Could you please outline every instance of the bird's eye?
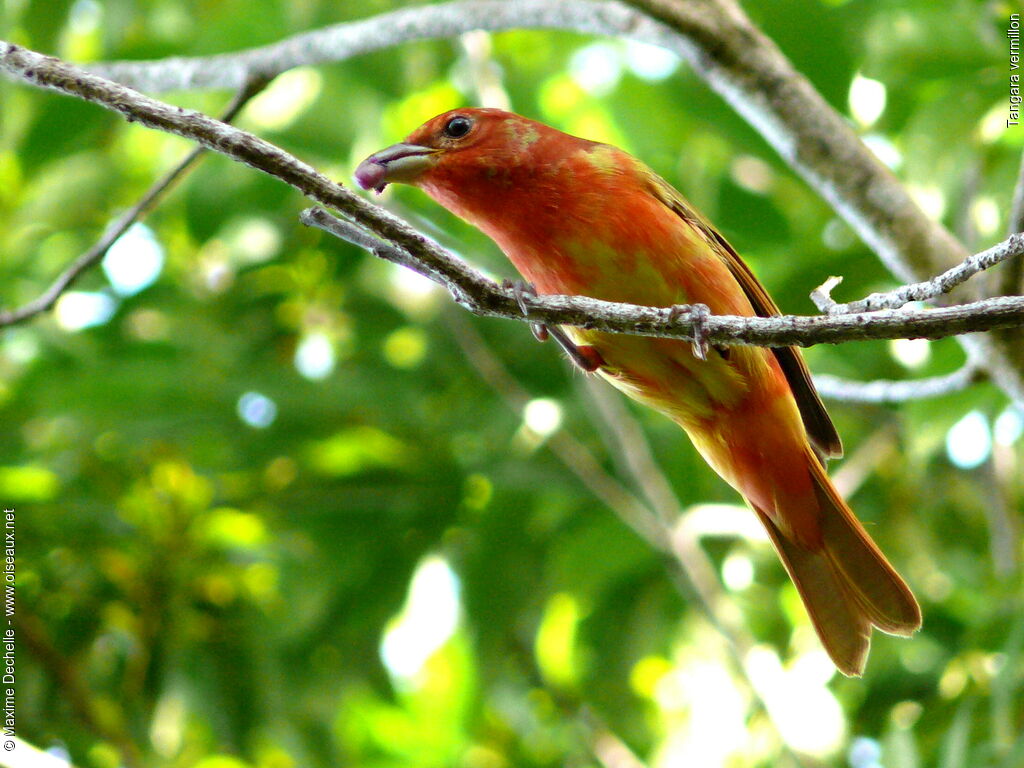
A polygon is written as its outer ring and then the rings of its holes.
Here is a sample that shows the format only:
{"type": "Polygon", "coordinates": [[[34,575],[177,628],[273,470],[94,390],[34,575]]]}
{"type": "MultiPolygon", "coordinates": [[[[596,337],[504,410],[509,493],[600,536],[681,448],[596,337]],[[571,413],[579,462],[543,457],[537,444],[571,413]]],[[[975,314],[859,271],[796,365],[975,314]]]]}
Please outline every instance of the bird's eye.
{"type": "Polygon", "coordinates": [[[450,138],[460,138],[466,135],[470,130],[472,126],[472,120],[464,116],[454,116],[446,124],[444,128],[444,135],[450,138]]]}

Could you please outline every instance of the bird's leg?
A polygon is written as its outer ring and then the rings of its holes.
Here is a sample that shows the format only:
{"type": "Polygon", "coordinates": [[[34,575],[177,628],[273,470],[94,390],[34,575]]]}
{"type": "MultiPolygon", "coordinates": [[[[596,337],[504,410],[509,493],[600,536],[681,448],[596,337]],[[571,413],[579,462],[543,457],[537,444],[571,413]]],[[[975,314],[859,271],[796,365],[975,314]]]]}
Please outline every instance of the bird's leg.
{"type": "MultiPolygon", "coordinates": [[[[550,337],[559,345],[577,367],[588,373],[595,371],[606,363],[601,355],[593,346],[585,345],[577,345],[571,341],[563,330],[557,326],[551,327],[541,323],[529,322],[530,327],[533,334],[538,341],[545,341],[550,337]]],[[[503,286],[512,290],[523,314],[528,317],[527,296],[537,296],[535,288],[530,284],[520,280],[513,282],[505,280],[503,286]]]]}
{"type": "Polygon", "coordinates": [[[586,373],[593,373],[606,364],[604,359],[596,348],[590,345],[578,345],[571,341],[561,328],[554,327],[547,329],[552,338],[557,342],[576,366],[586,373]]]}

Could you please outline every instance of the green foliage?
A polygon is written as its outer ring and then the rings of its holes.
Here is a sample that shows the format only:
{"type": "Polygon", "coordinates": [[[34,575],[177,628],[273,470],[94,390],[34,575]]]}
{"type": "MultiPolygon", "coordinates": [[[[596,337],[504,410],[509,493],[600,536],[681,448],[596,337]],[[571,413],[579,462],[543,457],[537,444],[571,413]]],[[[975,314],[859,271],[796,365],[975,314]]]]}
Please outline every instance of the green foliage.
{"type": "MultiPolygon", "coordinates": [[[[725,644],[652,550],[607,509],[489,384],[465,348],[477,337],[533,398],[551,398],[600,470],[624,482],[593,402],[551,345],[537,345],[520,323],[474,320],[388,265],[297,223],[304,199],[275,181],[216,156],[209,157],[145,220],[164,256],[158,278],[139,292],[118,294],[102,270],[90,272],[74,290],[110,304],[111,316],[93,327],[72,331],[73,305],[2,333],[0,353],[0,503],[18,511],[18,733],[41,748],[64,747],[80,768],[123,765],[123,741],[135,742],[147,765],[211,768],[595,766],[610,731],[651,765],[787,766],[801,750],[837,767],[881,749],[878,765],[1010,768],[1024,763],[1024,600],[1021,571],[1022,439],[999,438],[980,467],[959,470],[946,455],[949,430],[971,411],[985,424],[1013,425],[1004,397],[992,386],[898,407],[832,405],[850,457],[839,470],[855,509],[922,599],[926,626],[912,641],[877,636],[866,677],[856,681],[831,677],[791,585],[767,545],[715,516],[737,498],[709,471],[677,428],[653,413],[635,412],[684,507],[726,528],[702,540],[741,620],[760,644],[747,665],[764,705],[730,659],[725,644]]],[[[831,273],[846,276],[839,297],[855,298],[892,284],[879,262],[738,116],[683,66],[644,78],[626,62],[651,52],[559,32],[513,31],[490,38],[501,83],[516,111],[629,148],[673,182],[722,228],[788,312],[810,312],[807,293],[831,273]],[[620,71],[604,83],[590,80],[595,60],[620,71]]],[[[1008,103],[1006,8],[974,2],[747,2],[748,10],[829,100],[876,144],[898,154],[897,174],[976,247],[1000,240],[1024,137],[1024,129],[1000,129],[1008,103]],[[885,110],[868,126],[851,114],[847,97],[856,76],[880,81],[888,87],[885,110]]],[[[9,307],[31,299],[189,147],[76,101],[0,81],[0,301],[9,307]]],[[[464,42],[415,43],[284,76],[243,113],[240,123],[346,183],[356,162],[443,109],[476,101],[464,42]]],[[[225,53],[402,3],[91,1],[10,4],[7,19],[12,40],[78,61],[225,53]]],[[[813,369],[865,380],[939,375],[963,362],[957,343],[918,346],[868,343],[809,351],[813,369]]],[[[494,273],[512,274],[490,242],[410,189],[389,190],[383,202],[494,273]]],[[[231,95],[188,92],[170,100],[216,114],[231,95]]]]}

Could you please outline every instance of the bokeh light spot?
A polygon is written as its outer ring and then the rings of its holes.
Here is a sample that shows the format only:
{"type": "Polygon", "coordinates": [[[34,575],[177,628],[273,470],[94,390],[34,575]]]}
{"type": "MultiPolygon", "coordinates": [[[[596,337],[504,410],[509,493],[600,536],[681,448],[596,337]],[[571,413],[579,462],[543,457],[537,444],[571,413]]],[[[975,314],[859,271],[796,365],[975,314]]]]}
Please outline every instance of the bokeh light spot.
{"type": "Polygon", "coordinates": [[[393,367],[401,369],[411,369],[416,367],[424,360],[427,350],[427,336],[423,329],[415,326],[411,326],[397,329],[388,335],[384,342],[383,351],[385,358],[393,367]]]}
{"type": "Polygon", "coordinates": [[[459,595],[460,587],[458,578],[443,558],[431,555],[424,559],[419,565],[413,575],[404,607],[385,632],[380,647],[380,655],[385,666],[394,677],[407,681],[416,676],[428,659],[447,642],[457,628],[460,609],[459,595]]]}
{"type": "Polygon", "coordinates": [[[311,380],[322,380],[332,373],[336,364],[336,356],[334,347],[329,338],[323,332],[314,332],[304,336],[297,346],[294,357],[294,365],[301,375],[311,380]]]}
{"type": "Polygon", "coordinates": [[[753,583],[754,573],[754,566],[749,556],[744,553],[730,553],[722,563],[722,578],[724,583],[729,590],[737,592],[745,590],[753,583]]]}
{"type": "Polygon", "coordinates": [[[562,420],[562,408],[555,400],[548,398],[538,398],[528,402],[524,409],[523,414],[525,426],[540,437],[548,437],[560,427],[562,420]]]}
{"type": "Polygon", "coordinates": [[[992,445],[992,437],[986,417],[980,411],[972,410],[951,427],[946,436],[946,451],[951,463],[962,469],[970,469],[981,465],[990,456],[992,445]]]}
{"type": "Polygon", "coordinates": [[[927,339],[894,339],[889,342],[890,352],[893,358],[907,369],[916,370],[924,366],[931,357],[931,345],[927,339]]]}
{"type": "Polygon", "coordinates": [[[238,399],[237,412],[242,421],[253,427],[262,429],[270,426],[277,417],[277,407],[273,400],[257,392],[250,391],[245,393],[238,399]]]}
{"type": "Polygon", "coordinates": [[[622,59],[616,46],[610,43],[598,42],[586,46],[576,51],[570,59],[569,70],[574,81],[584,90],[591,95],[600,97],[609,93],[617,86],[622,74],[622,59]]]}
{"type": "Polygon", "coordinates": [[[681,60],[677,53],[661,47],[635,41],[626,41],[625,58],[626,65],[633,74],[642,79],[653,82],[664,80],[673,74],[679,67],[681,60]]]}
{"type": "Polygon", "coordinates": [[[319,96],[322,86],[322,76],[319,71],[311,67],[298,67],[279,75],[268,88],[250,103],[246,111],[246,119],[256,124],[257,127],[268,130],[282,130],[292,124],[319,96]]]}
{"type": "Polygon", "coordinates": [[[59,298],[54,308],[55,318],[59,327],[69,331],[77,331],[104,324],[113,316],[117,306],[116,301],[110,296],[102,292],[68,291],[59,298]]]}
{"type": "Polygon", "coordinates": [[[858,73],[854,77],[849,90],[849,104],[851,113],[856,121],[866,128],[876,122],[885,110],[887,94],[885,86],[882,82],[865,77],[858,73]]]}
{"type": "Polygon", "coordinates": [[[153,283],[161,273],[164,262],[164,250],[153,232],[142,223],[135,223],[113,243],[102,262],[102,268],[114,290],[121,296],[130,296],[139,292],[153,283]]]}

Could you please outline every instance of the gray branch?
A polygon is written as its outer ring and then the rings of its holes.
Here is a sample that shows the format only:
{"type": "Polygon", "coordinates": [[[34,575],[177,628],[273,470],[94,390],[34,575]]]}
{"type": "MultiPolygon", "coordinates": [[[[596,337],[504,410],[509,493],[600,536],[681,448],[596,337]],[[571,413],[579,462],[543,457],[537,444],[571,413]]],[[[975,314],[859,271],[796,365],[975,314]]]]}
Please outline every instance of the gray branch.
{"type": "Polygon", "coordinates": [[[409,41],[452,37],[475,29],[552,28],[627,38],[664,47],[681,55],[739,112],[838,210],[901,280],[912,280],[963,260],[967,253],[943,227],[927,218],[898,181],[765,35],[729,0],[669,2],[662,0],[630,0],[650,17],[614,0],[468,0],[406,9],[297,35],[274,44],[216,56],[89,64],[89,71],[145,91],[238,87],[248,75],[273,75],[297,66],[334,62],[409,41]]]}
{"type": "Polygon", "coordinates": [[[913,301],[924,301],[948,293],[971,277],[995,265],[1024,253],[1024,234],[1018,233],[1012,235],[1006,240],[986,250],[970,256],[956,266],[929,280],[903,286],[890,292],[871,294],[862,300],[843,304],[835,303],[828,293],[839,281],[831,279],[811,294],[819,310],[833,314],[844,314],[885,309],[897,309],[913,301]]]}
{"type": "Polygon", "coordinates": [[[411,268],[448,289],[459,303],[475,314],[549,324],[569,325],[595,330],[628,334],[694,340],[696,336],[712,344],[741,344],[761,346],[809,346],[820,343],[838,343],[855,340],[906,338],[940,338],[983,330],[1024,325],[1024,297],[1000,297],[956,306],[918,310],[905,309],[823,316],[745,317],[707,314],[702,305],[657,308],[610,302],[580,296],[560,295],[523,296],[528,312],[524,316],[513,291],[505,288],[446,251],[429,254],[425,259],[392,243],[376,240],[352,223],[339,218],[320,208],[304,210],[300,220],[363,248],[381,258],[411,268]]]}
{"type": "Polygon", "coordinates": [[[494,31],[517,28],[563,29],[589,34],[623,37],[678,50],[682,47],[678,37],[664,26],[618,2],[569,0],[464,0],[453,2],[408,8],[357,21],[338,24],[290,37],[276,43],[232,53],[201,57],[176,57],[157,60],[101,62],[88,65],[91,72],[143,91],[152,92],[214,88],[237,88],[250,75],[272,76],[295,67],[336,62],[410,41],[451,38],[472,30],[494,31]]]}
{"type": "MultiPolygon", "coordinates": [[[[923,280],[965,260],[969,253],[943,226],[927,217],[895,176],[870,151],[844,119],[822,97],[807,78],[799,73],[771,39],[758,30],[734,0],[627,0],[631,4],[673,28],[692,49],[686,58],[707,83],[735,108],[818,193],[822,195],[872,249],[902,283],[923,280]]],[[[1018,330],[983,336],[965,336],[958,339],[970,357],[983,360],[994,381],[1011,397],[1024,405],[1024,348],[1018,330]]]]}
{"type": "Polygon", "coordinates": [[[528,317],[524,319],[515,296],[381,208],[324,177],[309,166],[266,141],[203,114],[169,105],[61,61],[0,41],[0,69],[30,83],[93,102],[144,125],[184,137],[287,182],[313,200],[342,212],[347,220],[338,219],[317,208],[305,213],[305,220],[330,230],[385,258],[414,269],[447,287],[456,301],[477,314],[522,319],[554,325],[565,324],[604,331],[687,339],[710,343],[773,346],[830,343],[853,340],[910,337],[933,338],[1024,325],[1024,297],[1006,297],[932,310],[902,310],[817,317],[786,316],[772,318],[709,316],[701,305],[683,308],[654,308],[604,302],[581,297],[549,296],[530,300],[528,317]]]}
{"type": "Polygon", "coordinates": [[[969,362],[950,374],[914,380],[876,380],[868,382],[859,382],[825,374],[814,375],[814,382],[819,394],[828,399],[855,402],[880,403],[895,403],[940,397],[966,389],[983,377],[983,373],[976,364],[969,362]]]}
{"type": "Polygon", "coordinates": [[[196,111],[183,109],[157,100],[62,61],[0,40],[0,70],[37,87],[53,90],[94,103],[118,113],[128,121],[195,141],[207,148],[280,179],[314,200],[341,212],[374,234],[408,250],[442,262],[450,257],[405,222],[317,172],[310,166],[267,141],[196,111]]]}

